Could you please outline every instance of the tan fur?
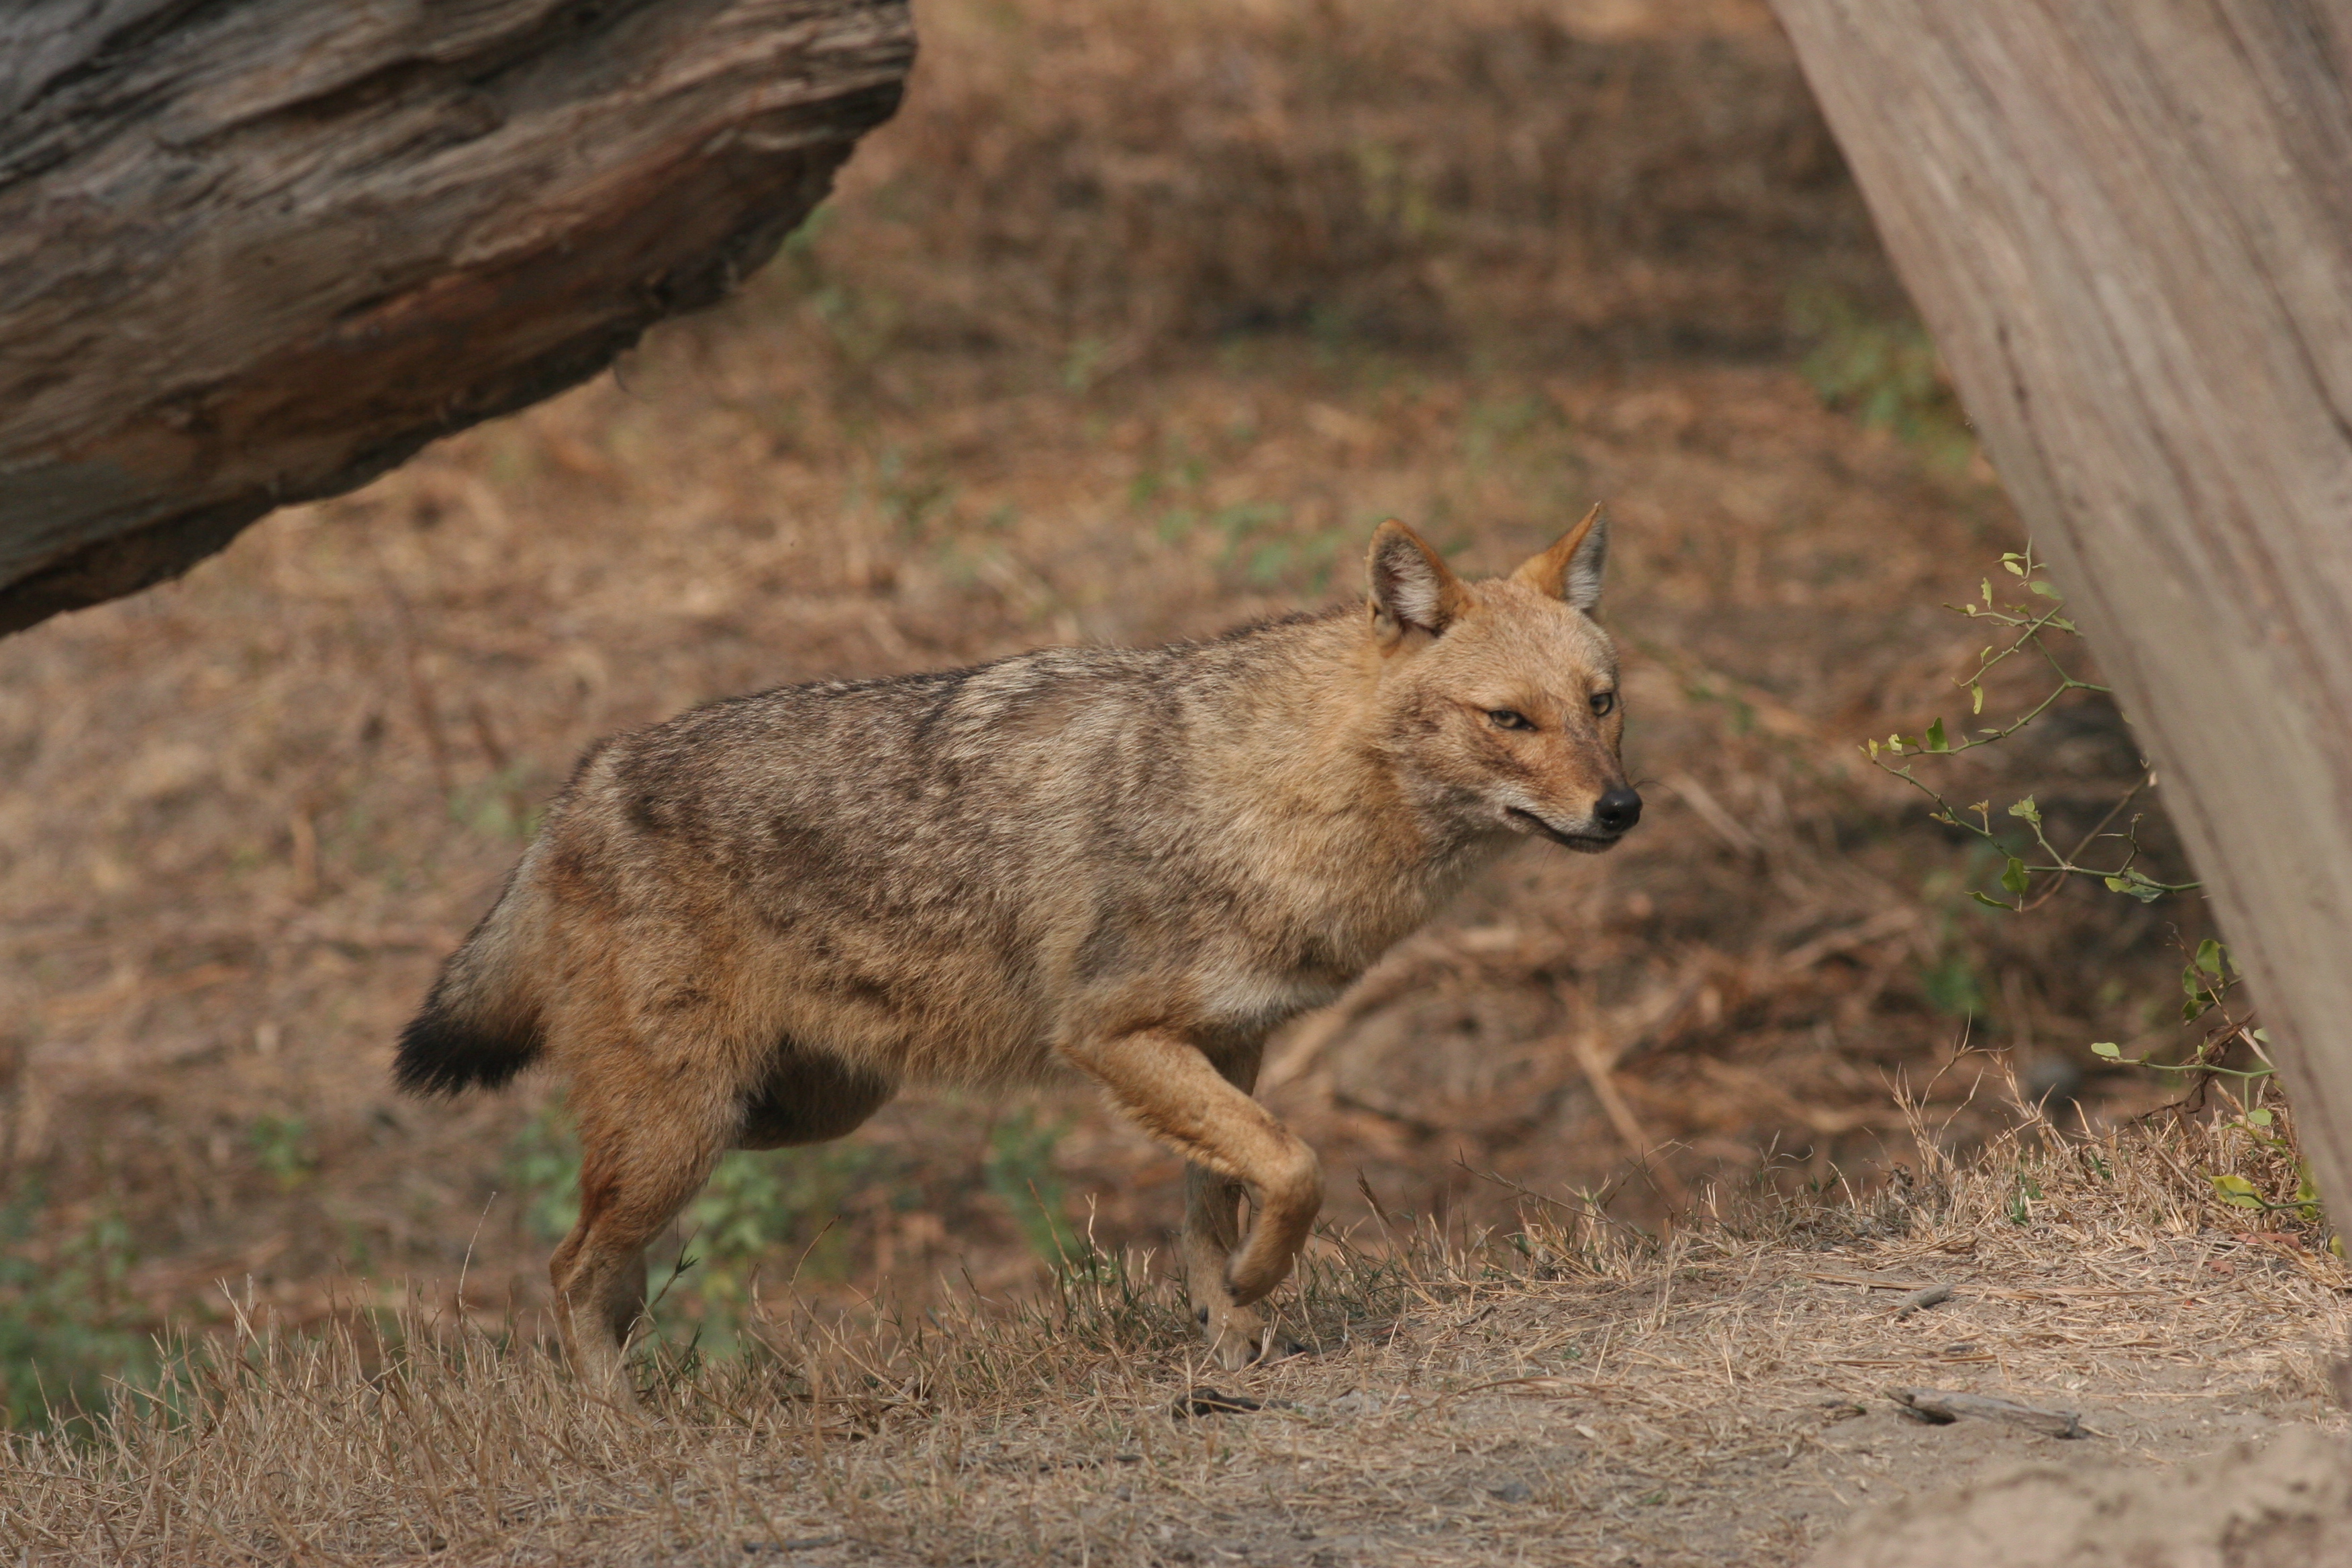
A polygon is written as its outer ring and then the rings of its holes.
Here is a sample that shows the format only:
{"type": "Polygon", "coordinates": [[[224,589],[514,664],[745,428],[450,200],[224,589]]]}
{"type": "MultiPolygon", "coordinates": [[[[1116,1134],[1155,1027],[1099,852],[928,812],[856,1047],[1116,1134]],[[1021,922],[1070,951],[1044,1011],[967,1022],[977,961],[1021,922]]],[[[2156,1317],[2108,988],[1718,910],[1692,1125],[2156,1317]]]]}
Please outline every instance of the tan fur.
{"type": "Polygon", "coordinates": [[[1385,523],[1371,542],[1370,605],[1157,650],[1051,650],[940,675],[792,688],[709,705],[598,747],[584,759],[490,913],[449,963],[401,1047],[401,1081],[426,1093],[501,1082],[537,1059],[565,1075],[583,1150],[580,1219],[551,1264],[560,1324],[582,1373],[625,1395],[624,1351],[644,1307],[644,1248],[697,1193],[724,1149],[812,1143],[846,1134],[909,1081],[1001,1087],[1071,1068],[1097,1080],[1129,1117],[1190,1161],[1182,1250],[1194,1311],[1215,1354],[1235,1366],[1268,1348],[1262,1300],[1287,1275],[1321,1202],[1316,1155],[1250,1096],[1265,1036],[1280,1022],[1328,1001],[1516,837],[1536,834],[1589,852],[1609,847],[1640,811],[1622,773],[1614,648],[1590,618],[1607,536],[1597,512],[1510,578],[1465,584],[1403,524],[1385,523]]]}

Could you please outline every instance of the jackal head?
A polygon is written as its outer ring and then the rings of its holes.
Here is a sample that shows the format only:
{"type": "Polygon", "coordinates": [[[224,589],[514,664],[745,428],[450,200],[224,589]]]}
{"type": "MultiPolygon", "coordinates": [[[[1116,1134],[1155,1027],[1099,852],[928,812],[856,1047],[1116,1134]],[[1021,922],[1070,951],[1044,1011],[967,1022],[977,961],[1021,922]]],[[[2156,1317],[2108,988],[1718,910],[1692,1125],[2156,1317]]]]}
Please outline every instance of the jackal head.
{"type": "Polygon", "coordinates": [[[1534,835],[1590,854],[1611,848],[1639,819],[1643,800],[1628,784],[1620,760],[1623,718],[1614,644],[1588,614],[1597,605],[1607,545],[1607,524],[1597,504],[1572,531],[1505,578],[1465,582],[1409,527],[1391,520],[1378,529],[1370,549],[1370,640],[1384,748],[1408,787],[1468,827],[1534,835]]]}

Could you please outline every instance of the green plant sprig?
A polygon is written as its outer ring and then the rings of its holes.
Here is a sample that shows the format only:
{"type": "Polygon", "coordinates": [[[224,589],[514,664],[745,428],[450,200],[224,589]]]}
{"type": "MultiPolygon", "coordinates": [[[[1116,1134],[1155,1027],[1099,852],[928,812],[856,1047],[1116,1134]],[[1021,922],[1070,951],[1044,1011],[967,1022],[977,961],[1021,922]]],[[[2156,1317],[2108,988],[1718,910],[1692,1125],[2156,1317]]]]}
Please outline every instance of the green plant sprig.
{"type": "Polygon", "coordinates": [[[1980,582],[1980,601],[1946,608],[2008,628],[2007,643],[1989,645],[1979,653],[1975,669],[1954,682],[1970,693],[1972,716],[1982,715],[1985,678],[2006,661],[2031,652],[2046,663],[2057,684],[2008,724],[1984,727],[1955,742],[1938,716],[1919,736],[1895,735],[1864,743],[1872,765],[1920,791],[1932,803],[1932,818],[1969,833],[2002,852],[2005,863],[2000,880],[2007,900],[1973,889],[1969,897],[1989,907],[2019,913],[2042,902],[2069,878],[2095,879],[2109,889],[2149,903],[2168,894],[2194,890],[2200,882],[2161,883],[2138,869],[2137,815],[2117,834],[2106,830],[2152,781],[2143,777],[2071,851],[2061,851],[2046,836],[2041,809],[2030,795],[2006,807],[2006,815],[2025,825],[2042,858],[2038,863],[2013,852],[1993,824],[1990,799],[1959,807],[1916,773],[1916,757],[1950,756],[2006,741],[2035,722],[2072,691],[2108,694],[2110,688],[2075,677],[2043,639],[2048,632],[2079,635],[2056,589],[2039,574],[2044,567],[2029,548],[2024,552],[2004,552],[2000,563],[2031,593],[2049,601],[2046,606],[2022,602],[2004,606],[1993,596],[1990,577],[1980,582]],[[2084,864],[2080,858],[2102,837],[2121,839],[2126,847],[2121,862],[2110,865],[2084,864]],[[2041,894],[2029,901],[2027,896],[2036,877],[2049,878],[2041,894]]]}
{"type": "Polygon", "coordinates": [[[1980,730],[1978,737],[1948,748],[1953,753],[2000,742],[2031,724],[2070,691],[2080,690],[2109,694],[2109,687],[2076,678],[2042,638],[2042,633],[2051,630],[2079,636],[2075,625],[2063,616],[2064,601],[2053,585],[2037,575],[2045,564],[2033,557],[2030,545],[2025,552],[2004,552],[2000,561],[2004,570],[2020,579],[2027,591],[2050,601],[2046,608],[2021,602],[2003,610],[1992,597],[1990,578],[1980,579],[1980,601],[1945,608],[2015,630],[2006,647],[1989,645],[1979,653],[1977,669],[1954,682],[1970,692],[1972,716],[1983,712],[1983,679],[2000,665],[2030,649],[2047,664],[2059,684],[2032,709],[2004,728],[1980,730]]]}
{"type": "MultiPolygon", "coordinates": [[[[2153,1071],[2184,1076],[2207,1075],[2252,1081],[2273,1078],[2276,1069],[2267,1065],[2247,1069],[2225,1068],[2208,1058],[2203,1047],[2187,1062],[2168,1063],[2147,1057],[2124,1058],[2119,1046],[2113,1042],[2093,1042],[2089,1048],[2098,1057],[2116,1065],[2147,1068],[2153,1071]]],[[[2232,1039],[2242,1037],[2251,1043],[2260,1030],[2238,1030],[2223,1037],[2232,1039]]]]}
{"type": "MultiPolygon", "coordinates": [[[[2126,1058],[2116,1042],[2093,1042],[2089,1047],[2095,1057],[2120,1066],[2138,1067],[2163,1073],[2232,1079],[2250,1083],[2275,1077],[2275,1068],[2267,1052],[2268,1034],[2253,1024],[2252,1016],[2239,1017],[2230,1010],[2226,999],[2237,978],[2227,948],[2215,938],[2203,939],[2183,968],[2180,982],[2185,999],[2181,1008],[2181,1021],[2189,1024],[2217,1011],[2221,1021],[2208,1029],[2202,1041],[2186,1062],[2168,1063],[2143,1057],[2126,1058]],[[2235,1043],[2243,1043],[2261,1065],[2247,1070],[2219,1066],[2218,1059],[2235,1043]]],[[[2267,1112],[2260,1125],[2267,1125],[2267,1112]]]]}

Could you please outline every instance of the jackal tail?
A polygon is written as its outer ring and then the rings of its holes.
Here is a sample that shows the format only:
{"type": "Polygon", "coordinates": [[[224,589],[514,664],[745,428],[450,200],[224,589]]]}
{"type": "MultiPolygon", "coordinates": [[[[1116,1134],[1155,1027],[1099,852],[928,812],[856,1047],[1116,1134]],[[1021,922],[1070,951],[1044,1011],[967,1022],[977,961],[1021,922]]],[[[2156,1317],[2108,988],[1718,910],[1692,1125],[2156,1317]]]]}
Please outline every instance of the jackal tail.
{"type": "Polygon", "coordinates": [[[470,1088],[502,1088],[538,1058],[544,1043],[541,1004],[534,983],[541,966],[534,962],[538,894],[527,877],[531,858],[526,856],[498,902],[444,965],[423,1007],[402,1031],[393,1075],[399,1088],[422,1096],[450,1096],[470,1088]]]}

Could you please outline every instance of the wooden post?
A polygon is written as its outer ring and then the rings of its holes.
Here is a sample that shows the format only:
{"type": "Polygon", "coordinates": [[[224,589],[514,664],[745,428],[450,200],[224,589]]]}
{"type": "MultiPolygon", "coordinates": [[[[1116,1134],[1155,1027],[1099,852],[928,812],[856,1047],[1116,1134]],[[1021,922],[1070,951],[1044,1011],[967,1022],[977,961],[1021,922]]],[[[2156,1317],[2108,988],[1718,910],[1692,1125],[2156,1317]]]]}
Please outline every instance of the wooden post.
{"type": "Polygon", "coordinates": [[[2328,0],[1774,0],[1805,71],[1998,468],[2116,689],[2263,1011],[2333,1219],[2352,1226],[2352,6],[2328,0]]]}
{"type": "Polygon", "coordinates": [[[439,436],[534,401],[595,374],[656,320],[720,299],[822,198],[856,137],[893,111],[914,50],[907,0],[471,0],[466,5],[327,3],[323,0],[14,0],[0,16],[0,633],[174,575],[274,506],[354,488],[439,436]]]}

